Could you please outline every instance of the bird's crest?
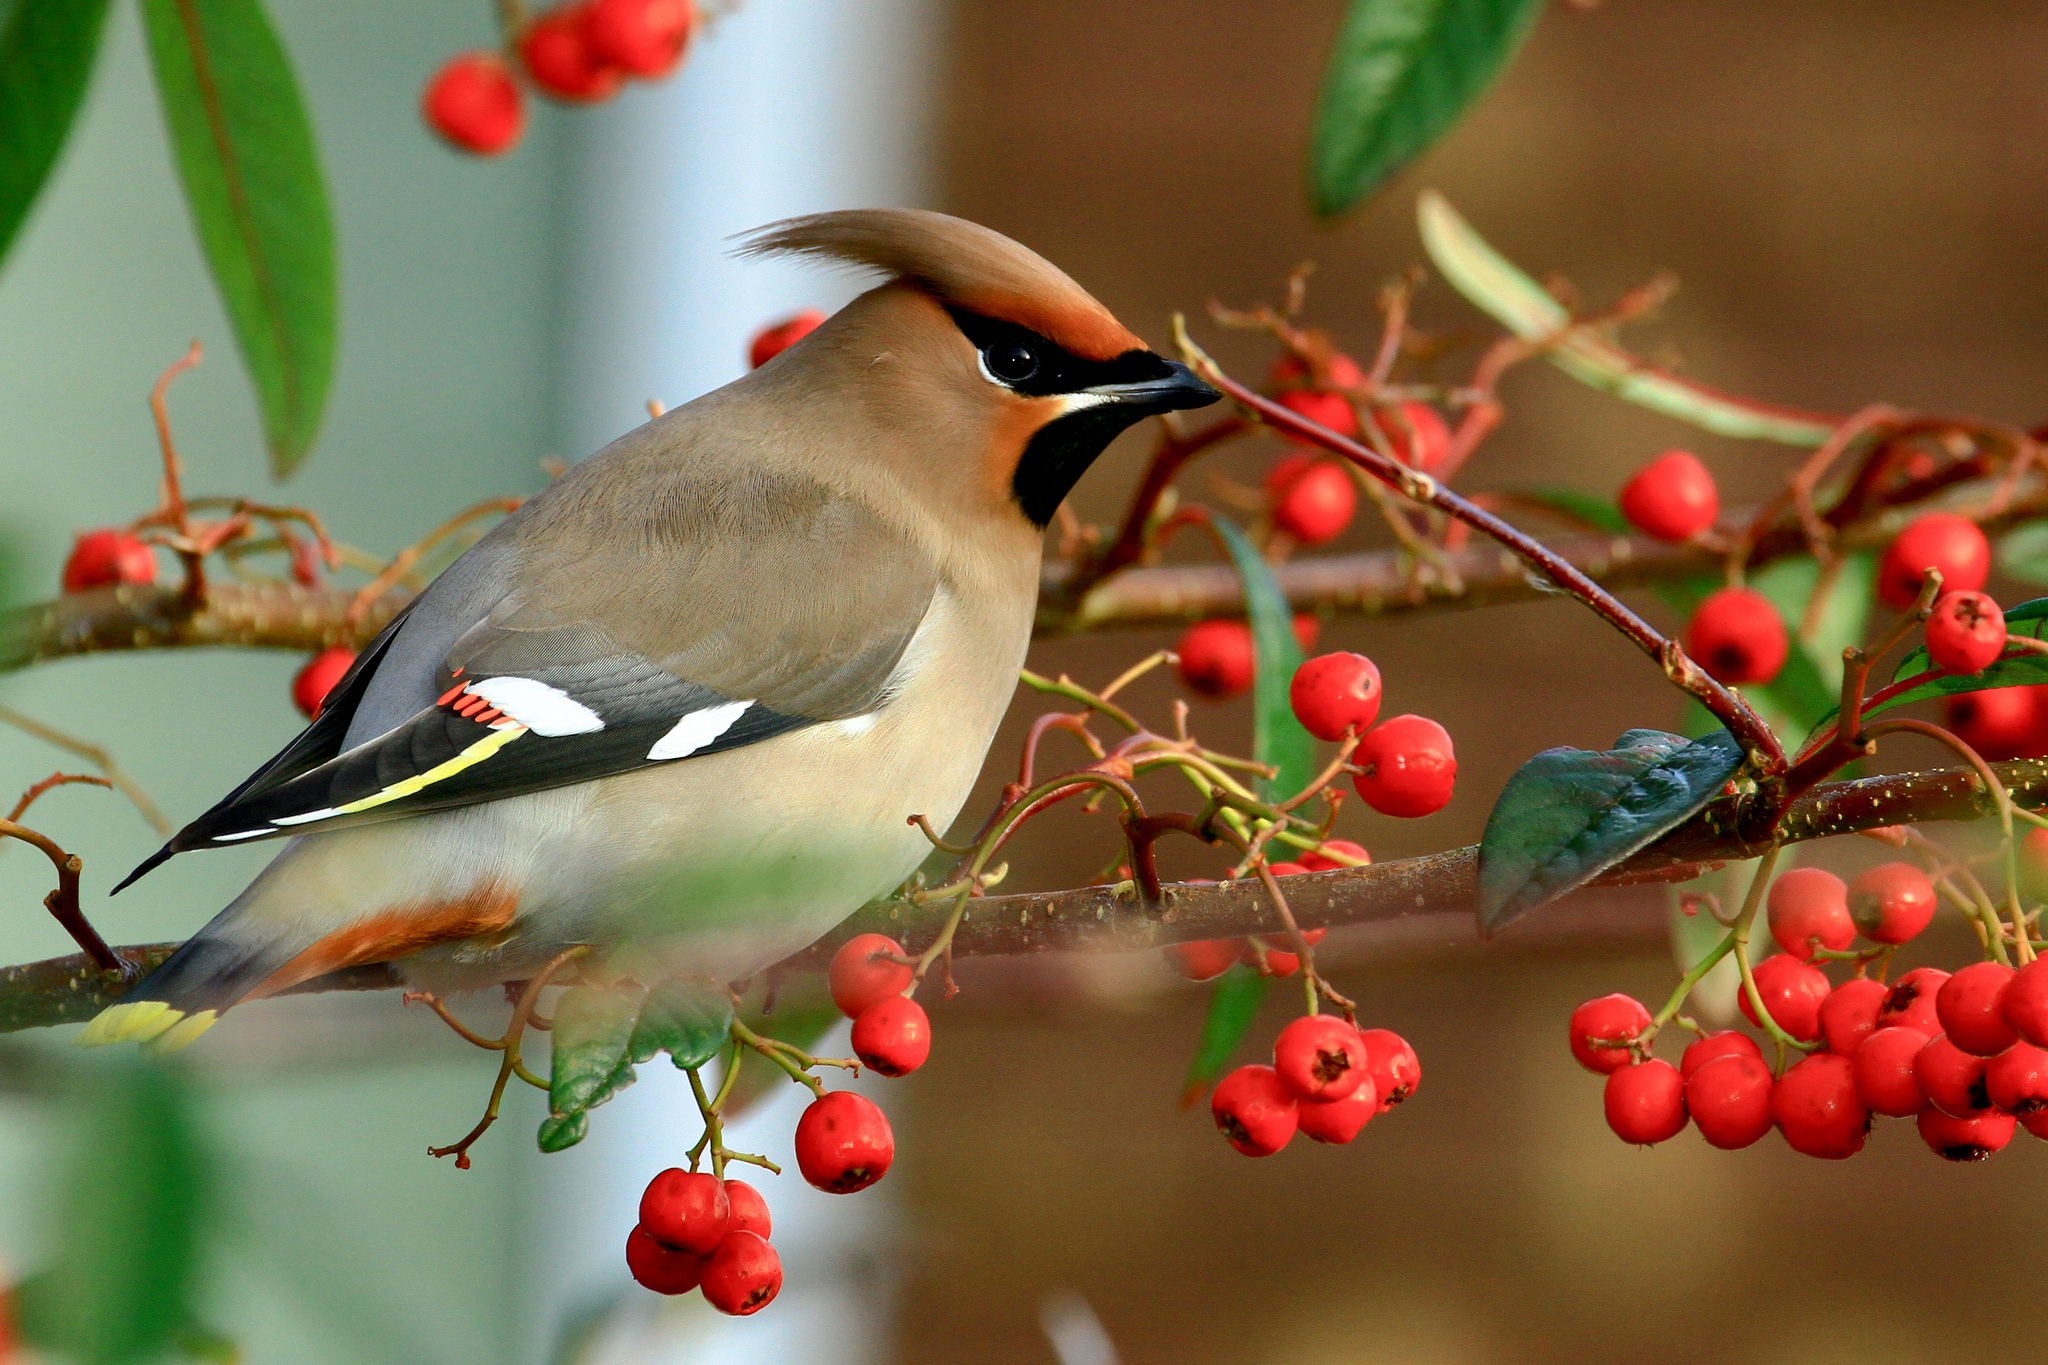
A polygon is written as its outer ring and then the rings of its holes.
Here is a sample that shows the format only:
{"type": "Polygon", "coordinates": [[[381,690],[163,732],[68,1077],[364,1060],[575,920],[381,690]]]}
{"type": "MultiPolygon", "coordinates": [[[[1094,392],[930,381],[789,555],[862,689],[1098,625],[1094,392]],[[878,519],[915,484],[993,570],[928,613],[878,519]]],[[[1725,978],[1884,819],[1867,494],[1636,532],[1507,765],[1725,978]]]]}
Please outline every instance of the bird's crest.
{"type": "Polygon", "coordinates": [[[866,266],[917,285],[948,305],[1027,326],[1083,359],[1104,360],[1147,346],[1121,325],[1107,309],[1050,262],[1003,235],[972,222],[928,210],[868,209],[832,212],[784,220],[753,231],[736,253],[745,257],[793,254],[866,266]]]}

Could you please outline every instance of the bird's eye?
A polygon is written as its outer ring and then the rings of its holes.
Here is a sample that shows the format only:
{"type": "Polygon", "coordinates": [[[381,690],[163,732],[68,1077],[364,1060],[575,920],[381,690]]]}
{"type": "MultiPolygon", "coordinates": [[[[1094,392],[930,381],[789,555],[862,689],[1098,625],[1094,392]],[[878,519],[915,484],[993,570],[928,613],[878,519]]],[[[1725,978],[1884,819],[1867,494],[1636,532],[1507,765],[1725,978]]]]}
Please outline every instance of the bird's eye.
{"type": "Polygon", "coordinates": [[[988,346],[983,353],[985,363],[990,373],[1003,382],[1012,384],[1028,380],[1039,368],[1038,358],[1029,346],[1016,342],[1000,342],[988,346]]]}

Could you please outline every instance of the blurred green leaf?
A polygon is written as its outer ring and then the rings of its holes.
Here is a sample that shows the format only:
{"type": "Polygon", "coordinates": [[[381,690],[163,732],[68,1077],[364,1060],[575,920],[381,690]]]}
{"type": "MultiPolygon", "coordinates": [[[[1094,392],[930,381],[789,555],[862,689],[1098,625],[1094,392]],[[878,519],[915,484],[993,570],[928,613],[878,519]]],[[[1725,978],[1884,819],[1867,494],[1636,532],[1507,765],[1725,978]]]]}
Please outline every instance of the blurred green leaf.
{"type": "Polygon", "coordinates": [[[100,41],[108,0],[26,0],[0,15],[0,260],[5,258],[62,149],[84,96],[100,41]]]}
{"type": "Polygon", "coordinates": [[[318,432],[332,375],[339,319],[332,223],[311,125],[289,59],[259,0],[141,0],[161,102],[195,227],[256,389],[274,473],[283,478],[302,461],[318,432]]]}
{"type": "Polygon", "coordinates": [[[1272,983],[1249,966],[1240,962],[1226,970],[1214,983],[1198,1049],[1187,1074],[1180,1101],[1183,1107],[1193,1106],[1224,1072],[1257,1015],[1272,983]]]}
{"type": "Polygon", "coordinates": [[[1446,132],[1485,90],[1526,37],[1542,5],[1541,0],[1352,0],[1326,70],[1313,131],[1310,158],[1311,192],[1316,213],[1326,216],[1340,213],[1374,190],[1446,132]]]}
{"type": "Polygon", "coordinates": [[[722,984],[705,977],[668,979],[649,991],[639,1013],[628,1048],[628,1057],[633,1064],[647,1061],[663,1050],[669,1052],[678,1069],[693,1069],[711,1059],[728,1040],[733,1013],[730,993],[722,984]]]}
{"type": "MultiPolygon", "coordinates": [[[[1919,701],[2005,687],[2048,684],[2048,654],[2029,652],[1995,662],[1977,675],[1944,674],[1910,688],[1877,705],[1866,705],[1862,713],[1864,719],[1919,701]]],[[[2040,638],[2048,624],[2048,597],[2020,604],[2004,614],[2008,633],[2040,638]]],[[[1888,686],[1931,670],[1931,662],[1923,645],[1909,652],[1894,669],[1888,686]]],[[[1809,740],[1835,721],[1839,708],[1831,705],[1810,727],[1809,740]]]]}
{"type": "Polygon", "coordinates": [[[1724,729],[1696,741],[1654,730],[1636,729],[1621,734],[1613,750],[1601,752],[1562,747],[1539,752],[1508,780],[1490,815],[1478,852],[1478,918],[1482,934],[1490,937],[1525,914],[1572,891],[1676,827],[1715,797],[1743,763],[1739,743],[1724,729]]]}
{"type": "Polygon", "coordinates": [[[578,1109],[572,1113],[561,1115],[551,1115],[542,1121],[537,1134],[538,1148],[544,1153],[558,1152],[581,1142],[588,1135],[589,1117],[587,1109],[578,1109]]]}
{"type": "MultiPolygon", "coordinates": [[[[1599,333],[1580,330],[1544,350],[1545,358],[1591,387],[1719,434],[1805,446],[1820,445],[1832,431],[1832,424],[1808,414],[1740,400],[1656,369],[1599,333]]],[[[1461,294],[1521,338],[1534,341],[1555,337],[1572,321],[1569,312],[1540,285],[1499,254],[1435,191],[1425,191],[1418,200],[1418,220],[1424,244],[1436,267],[1461,294]]]]}
{"type": "Polygon", "coordinates": [[[1996,560],[2000,574],[2018,581],[2033,584],[2048,584],[2048,520],[2036,520],[2017,526],[2000,538],[1996,548],[1996,560]]]}
{"type": "Polygon", "coordinates": [[[1543,486],[1516,492],[1517,498],[1551,510],[1567,518],[1591,525],[1606,533],[1621,535],[1631,534],[1633,529],[1616,504],[1608,499],[1565,486],[1543,486]]]}
{"type": "Polygon", "coordinates": [[[553,1017],[549,1107],[552,1121],[571,1118],[600,1104],[633,1083],[635,1072],[628,1050],[645,993],[639,989],[578,986],[565,991],[557,1003],[553,1017]]]}
{"type": "Polygon", "coordinates": [[[1212,521],[1229,549],[1244,589],[1257,660],[1254,687],[1254,759],[1279,769],[1277,776],[1261,785],[1267,799],[1287,799],[1297,794],[1316,776],[1315,741],[1294,716],[1289,695],[1292,678],[1302,661],[1302,651],[1293,629],[1293,613],[1268,564],[1235,524],[1218,515],[1212,521]]]}

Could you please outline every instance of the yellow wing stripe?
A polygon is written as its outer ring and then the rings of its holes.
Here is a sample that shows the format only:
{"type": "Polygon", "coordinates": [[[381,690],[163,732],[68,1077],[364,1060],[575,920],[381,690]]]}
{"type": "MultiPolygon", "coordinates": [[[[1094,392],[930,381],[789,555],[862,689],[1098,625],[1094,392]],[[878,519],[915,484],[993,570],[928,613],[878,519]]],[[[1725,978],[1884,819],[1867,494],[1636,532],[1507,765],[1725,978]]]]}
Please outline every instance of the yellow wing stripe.
{"type": "Polygon", "coordinates": [[[450,759],[428,770],[393,784],[370,796],[336,807],[333,813],[338,816],[354,813],[406,797],[488,759],[504,746],[527,732],[525,726],[514,726],[503,730],[494,731],[450,759]]]}

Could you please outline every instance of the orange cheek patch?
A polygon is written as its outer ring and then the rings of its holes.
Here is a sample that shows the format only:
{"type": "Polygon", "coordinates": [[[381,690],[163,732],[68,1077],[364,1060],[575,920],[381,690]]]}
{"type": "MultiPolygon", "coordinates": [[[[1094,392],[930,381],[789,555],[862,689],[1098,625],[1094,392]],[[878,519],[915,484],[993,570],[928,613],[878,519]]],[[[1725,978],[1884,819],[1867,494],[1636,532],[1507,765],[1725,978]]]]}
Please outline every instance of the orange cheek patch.
{"type": "Polygon", "coordinates": [[[461,897],[451,900],[406,902],[377,912],[327,935],[304,950],[250,991],[243,999],[262,999],[321,975],[355,966],[400,959],[434,945],[487,936],[505,931],[517,916],[518,895],[495,881],[485,881],[461,897]]]}

